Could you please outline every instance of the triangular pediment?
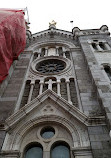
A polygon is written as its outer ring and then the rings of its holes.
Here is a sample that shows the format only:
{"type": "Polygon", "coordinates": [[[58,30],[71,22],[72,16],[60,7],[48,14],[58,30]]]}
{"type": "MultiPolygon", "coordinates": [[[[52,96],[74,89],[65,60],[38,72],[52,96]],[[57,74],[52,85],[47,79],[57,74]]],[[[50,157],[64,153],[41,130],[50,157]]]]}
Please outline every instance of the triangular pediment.
{"type": "Polygon", "coordinates": [[[88,125],[88,117],[84,114],[77,108],[70,104],[65,100],[61,97],[59,96],[54,92],[48,89],[43,93],[33,100],[28,104],[27,104],[18,111],[9,117],[6,121],[6,129],[11,128],[21,121],[25,120],[25,122],[29,120],[27,119],[33,119],[41,117],[46,116],[46,117],[50,115],[55,116],[60,116],[64,118],[67,118],[67,116],[66,114],[70,115],[70,117],[74,117],[73,118],[86,126],[88,125]]]}

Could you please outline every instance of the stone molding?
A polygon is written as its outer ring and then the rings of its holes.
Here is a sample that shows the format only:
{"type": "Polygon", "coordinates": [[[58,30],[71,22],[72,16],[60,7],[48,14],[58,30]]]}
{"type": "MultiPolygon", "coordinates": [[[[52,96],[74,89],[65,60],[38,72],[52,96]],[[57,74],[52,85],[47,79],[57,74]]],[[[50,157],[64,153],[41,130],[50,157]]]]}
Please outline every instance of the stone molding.
{"type": "Polygon", "coordinates": [[[93,158],[92,155],[91,148],[88,146],[86,147],[72,148],[72,152],[75,158],[77,157],[78,158],[84,158],[82,157],[87,158],[93,158]]]}
{"type": "Polygon", "coordinates": [[[93,118],[95,117],[91,118],[91,117],[89,118],[77,108],[74,106],[70,104],[65,100],[61,97],[59,96],[54,92],[48,89],[49,90],[47,90],[43,93],[33,100],[28,104],[27,104],[17,112],[10,116],[6,121],[5,127],[7,131],[8,128],[10,128],[14,126],[22,119],[33,110],[40,104],[46,100],[48,98],[52,99],[54,102],[58,103],[60,107],[61,107],[65,110],[67,111],[74,117],[82,123],[87,126],[90,125],[95,125],[95,121],[94,120],[96,119],[96,123],[99,124],[97,123],[102,124],[100,123],[104,124],[105,122],[104,117],[99,117],[93,118]],[[91,121],[92,119],[93,121],[91,121]]]}
{"type": "Polygon", "coordinates": [[[1,154],[1,158],[20,158],[20,152],[19,151],[15,151],[14,149],[14,151],[12,150],[10,151],[2,151],[1,154]]]}

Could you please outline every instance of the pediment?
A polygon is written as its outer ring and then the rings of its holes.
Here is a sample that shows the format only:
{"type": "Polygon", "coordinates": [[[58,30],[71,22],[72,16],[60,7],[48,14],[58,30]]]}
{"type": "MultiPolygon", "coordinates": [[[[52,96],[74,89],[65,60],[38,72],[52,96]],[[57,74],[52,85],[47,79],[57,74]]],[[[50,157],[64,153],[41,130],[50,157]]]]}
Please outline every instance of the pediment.
{"type": "Polygon", "coordinates": [[[26,122],[30,121],[28,120],[33,120],[39,118],[51,116],[53,117],[56,116],[68,119],[72,118],[71,117],[77,121],[78,121],[86,126],[88,125],[88,117],[84,114],[77,108],[70,104],[65,100],[61,97],[59,96],[54,92],[48,89],[43,93],[33,100],[28,104],[27,104],[17,112],[12,115],[6,120],[6,124],[5,128],[8,130],[9,128],[13,128],[18,123],[19,123],[24,120],[26,122]]]}
{"type": "Polygon", "coordinates": [[[66,112],[84,124],[86,124],[87,116],[86,116],[78,109],[59,96],[54,92],[48,89],[43,93],[33,100],[28,104],[27,104],[17,112],[10,116],[6,121],[7,128],[13,126],[21,120],[25,119],[25,117],[29,115],[33,115],[34,118],[36,114],[36,117],[41,115],[59,115],[61,111],[66,112]]]}

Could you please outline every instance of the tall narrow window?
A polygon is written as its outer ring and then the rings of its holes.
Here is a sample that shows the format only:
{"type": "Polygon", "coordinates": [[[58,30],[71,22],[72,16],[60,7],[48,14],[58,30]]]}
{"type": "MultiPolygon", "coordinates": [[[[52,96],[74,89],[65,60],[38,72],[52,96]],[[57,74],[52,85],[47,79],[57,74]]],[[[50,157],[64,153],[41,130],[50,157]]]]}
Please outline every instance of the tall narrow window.
{"type": "Polygon", "coordinates": [[[63,56],[62,47],[59,47],[58,52],[59,50],[59,56],[63,56]]]}
{"type": "Polygon", "coordinates": [[[96,44],[97,43],[92,43],[92,45],[93,49],[98,50],[96,44]]]}
{"type": "Polygon", "coordinates": [[[35,83],[33,91],[31,100],[32,100],[38,96],[39,95],[39,91],[40,85],[39,84],[39,80],[36,80],[35,83]]]}
{"type": "Polygon", "coordinates": [[[53,83],[52,88],[52,89],[56,94],[57,92],[57,84],[55,83],[53,83]]]}
{"type": "Polygon", "coordinates": [[[25,106],[25,104],[27,104],[29,94],[30,90],[30,85],[31,87],[30,82],[32,81],[28,80],[27,79],[25,87],[24,92],[21,103],[21,107],[25,106]]]}
{"type": "Polygon", "coordinates": [[[71,77],[69,85],[70,87],[71,100],[74,106],[78,107],[78,102],[76,89],[74,79],[72,78],[71,77]]]}
{"type": "Polygon", "coordinates": [[[103,42],[99,42],[99,46],[104,50],[106,50],[105,46],[103,42]]]}
{"type": "Polygon", "coordinates": [[[43,149],[41,145],[39,143],[38,145],[34,145],[29,147],[26,151],[25,156],[25,158],[42,158],[43,156],[43,149]]]}
{"type": "Polygon", "coordinates": [[[70,59],[70,53],[67,51],[65,52],[66,58],[70,59]]]}
{"type": "Polygon", "coordinates": [[[45,54],[45,48],[42,48],[41,52],[41,56],[42,58],[45,54]]]}
{"type": "Polygon", "coordinates": [[[45,84],[44,82],[43,91],[43,92],[47,90],[48,88],[48,84],[45,84]]]}
{"type": "Polygon", "coordinates": [[[34,52],[34,55],[33,60],[37,59],[38,55],[37,51],[35,54],[34,52]]]}
{"type": "Polygon", "coordinates": [[[52,147],[51,152],[51,158],[70,158],[70,151],[68,145],[67,145],[62,142],[60,142],[56,144],[52,147]]]}
{"type": "Polygon", "coordinates": [[[68,100],[67,95],[67,89],[65,79],[61,79],[61,83],[60,88],[61,97],[62,97],[66,100],[68,100]]]}
{"type": "Polygon", "coordinates": [[[109,66],[105,66],[104,69],[110,80],[111,80],[111,70],[109,66]]]}

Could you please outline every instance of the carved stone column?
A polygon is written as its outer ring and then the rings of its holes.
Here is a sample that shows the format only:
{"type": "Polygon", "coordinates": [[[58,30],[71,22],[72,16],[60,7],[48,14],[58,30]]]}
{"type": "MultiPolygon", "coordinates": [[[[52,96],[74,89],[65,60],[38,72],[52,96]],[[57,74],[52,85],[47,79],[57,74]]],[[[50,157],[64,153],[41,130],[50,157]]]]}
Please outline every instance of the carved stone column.
{"type": "Polygon", "coordinates": [[[59,56],[59,52],[58,51],[59,47],[56,47],[56,56],[59,56]]]}
{"type": "Polygon", "coordinates": [[[38,60],[40,57],[40,51],[38,54],[38,60]]]}
{"type": "Polygon", "coordinates": [[[105,48],[108,50],[111,50],[110,45],[109,47],[108,43],[103,43],[105,44],[105,48]]]}
{"type": "Polygon", "coordinates": [[[44,82],[42,81],[40,81],[40,86],[39,95],[41,95],[43,90],[43,86],[44,82]]]}
{"type": "Polygon", "coordinates": [[[61,96],[60,91],[60,80],[57,80],[57,93],[60,97],[61,96]]]}
{"type": "Polygon", "coordinates": [[[70,92],[69,82],[71,81],[67,80],[66,80],[67,92],[68,101],[71,105],[72,104],[70,92]]]}
{"type": "Polygon", "coordinates": [[[88,41],[90,42],[88,42],[92,51],[94,52],[95,50],[92,45],[92,42],[88,41]]]}
{"type": "Polygon", "coordinates": [[[43,56],[48,56],[48,48],[46,46],[45,51],[45,55],[43,56]]]}
{"type": "Polygon", "coordinates": [[[30,103],[32,96],[34,86],[35,82],[36,81],[31,81],[30,85],[31,85],[29,94],[27,103],[30,103]]]}
{"type": "Polygon", "coordinates": [[[63,57],[66,58],[65,51],[63,53],[63,57]]]}
{"type": "Polygon", "coordinates": [[[96,43],[96,44],[98,51],[103,51],[103,50],[99,45],[99,43],[96,43]]]}

